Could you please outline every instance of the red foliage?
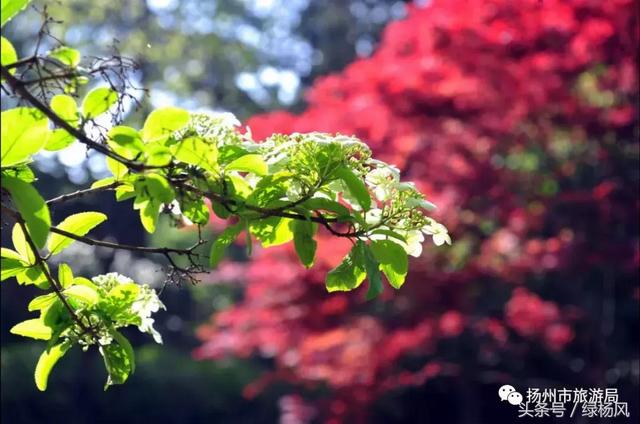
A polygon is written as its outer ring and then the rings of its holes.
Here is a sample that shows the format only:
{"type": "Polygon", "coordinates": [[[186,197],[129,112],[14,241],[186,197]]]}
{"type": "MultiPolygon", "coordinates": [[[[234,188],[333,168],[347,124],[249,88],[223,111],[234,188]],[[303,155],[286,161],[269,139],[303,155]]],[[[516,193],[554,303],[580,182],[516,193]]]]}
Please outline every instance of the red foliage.
{"type": "MultiPolygon", "coordinates": [[[[203,343],[195,352],[196,358],[216,358],[228,354],[246,356],[257,354],[274,359],[276,376],[311,389],[324,382],[334,389],[329,407],[318,410],[327,419],[363,418],[365,407],[389,390],[419,385],[436,376],[455,375],[462,366],[478,376],[483,370],[496,369],[507,375],[512,371],[499,360],[510,356],[524,362],[531,351],[543,349],[549,361],[561,361],[556,352],[571,348],[578,358],[592,346],[608,342],[595,335],[600,312],[588,309],[603,296],[602,280],[616,281],[616,300],[637,305],[637,289],[633,277],[638,268],[637,187],[633,149],[638,149],[637,130],[637,17],[632,0],[466,0],[434,0],[426,7],[411,6],[408,18],[390,24],[375,55],[355,62],[341,73],[318,80],[308,94],[309,107],[299,116],[280,111],[252,118],[248,123],[257,139],[275,132],[331,131],[357,135],[371,146],[377,156],[400,167],[438,207],[436,218],[447,225],[455,243],[448,251],[426,248],[422,258],[412,261],[408,281],[399,292],[387,288],[382,300],[366,304],[361,293],[327,294],[322,284],[326,271],[339,262],[348,247],[328,236],[321,239],[317,267],[304,271],[289,246],[261,251],[247,264],[245,297],[239,304],[220,313],[198,331],[203,343]],[[472,347],[474,353],[462,360],[446,349],[449,342],[472,347]]],[[[616,360],[628,359],[629,334],[622,332],[608,348],[616,360]]],[[[589,363],[598,370],[611,364],[589,363]]]]}

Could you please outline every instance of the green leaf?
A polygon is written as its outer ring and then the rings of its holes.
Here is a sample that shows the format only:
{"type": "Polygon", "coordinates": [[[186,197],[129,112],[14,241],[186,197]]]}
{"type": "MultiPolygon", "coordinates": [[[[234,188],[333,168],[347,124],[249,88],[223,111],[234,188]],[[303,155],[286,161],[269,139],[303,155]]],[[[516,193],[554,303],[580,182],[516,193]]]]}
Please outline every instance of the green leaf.
{"type": "MultiPolygon", "coordinates": [[[[78,236],[83,236],[98,225],[105,221],[107,217],[105,214],[97,212],[84,212],[72,215],[64,219],[57,227],[60,229],[78,236]]],[[[59,253],[73,243],[75,240],[59,234],[57,233],[52,233],[48,246],[50,253],[54,255],[59,253]]]]}
{"type": "Polygon", "coordinates": [[[147,232],[151,233],[155,232],[156,226],[157,221],[159,214],[160,203],[154,200],[148,200],[140,210],[140,216],[141,222],[143,226],[147,232]]]}
{"type": "Polygon", "coordinates": [[[313,198],[305,201],[301,205],[309,209],[314,211],[321,210],[326,210],[334,213],[340,216],[350,216],[350,212],[347,207],[335,201],[325,198],[313,198]]]}
{"type": "Polygon", "coordinates": [[[170,203],[175,197],[175,193],[166,178],[161,175],[156,173],[147,174],[144,179],[139,180],[136,184],[136,191],[146,189],[152,200],[161,203],[170,203]]]}
{"type": "Polygon", "coordinates": [[[142,138],[147,143],[151,141],[158,140],[162,141],[169,137],[172,133],[184,127],[189,121],[190,117],[189,112],[175,107],[167,107],[163,108],[157,109],[150,113],[145,122],[142,131],[142,138]]]}
{"type": "Polygon", "coordinates": [[[55,345],[44,351],[41,355],[36,366],[35,373],[35,380],[37,388],[41,391],[45,391],[47,387],[48,379],[52,369],[58,361],[67,351],[71,346],[71,342],[65,341],[55,345]]]}
{"type": "Polygon", "coordinates": [[[90,306],[98,302],[98,300],[101,298],[96,290],[84,285],[73,285],[62,292],[65,294],[65,295],[82,302],[90,306]]]}
{"type": "Polygon", "coordinates": [[[26,337],[44,340],[50,340],[52,333],[52,329],[44,324],[44,322],[40,319],[30,319],[25,321],[24,321],[17,324],[10,329],[10,333],[26,337]]]}
{"type": "Polygon", "coordinates": [[[357,176],[348,168],[344,166],[342,166],[335,171],[337,177],[341,179],[346,185],[350,193],[364,210],[370,209],[371,205],[371,197],[362,179],[357,176]]]}
{"type": "Polygon", "coordinates": [[[317,224],[310,221],[295,220],[291,222],[294,235],[294,245],[297,253],[303,265],[307,268],[311,268],[314,263],[317,246],[317,242],[313,238],[317,230],[317,224]]]}
{"type": "Polygon", "coordinates": [[[99,350],[104,359],[105,366],[108,373],[108,377],[103,390],[107,390],[111,385],[122,384],[127,380],[133,366],[131,357],[129,355],[126,348],[118,343],[112,343],[105,346],[101,346],[99,350]]]}
{"type": "Polygon", "coordinates": [[[63,288],[70,287],[73,283],[74,278],[73,273],[69,265],[63,263],[58,266],[58,281],[63,288]]]}
{"type": "Polygon", "coordinates": [[[2,170],[2,176],[12,176],[17,178],[25,182],[30,183],[36,180],[35,176],[33,172],[27,164],[18,166],[2,170]]]}
{"type": "Polygon", "coordinates": [[[79,51],[75,49],[65,46],[61,46],[49,52],[49,57],[53,58],[70,67],[76,67],[80,63],[81,55],[79,51]]]}
{"type": "Polygon", "coordinates": [[[10,193],[13,202],[26,224],[28,231],[36,246],[41,248],[45,245],[51,223],[49,210],[44,200],[33,186],[17,178],[9,176],[2,178],[2,184],[10,193]]]}
{"type": "Polygon", "coordinates": [[[38,296],[31,301],[28,305],[28,310],[33,311],[45,309],[49,307],[50,305],[54,303],[57,298],[57,293],[49,293],[49,294],[38,296]]]}
{"type": "Polygon", "coordinates": [[[105,112],[118,101],[118,93],[110,88],[104,87],[100,87],[92,90],[86,95],[82,103],[82,110],[85,117],[89,119],[93,118],[105,112]]]}
{"type": "Polygon", "coordinates": [[[31,0],[1,0],[0,17],[0,26],[3,26],[17,14],[22,10],[27,7],[31,0]]]}
{"type": "Polygon", "coordinates": [[[251,232],[261,243],[263,247],[268,247],[280,245],[292,241],[294,234],[290,227],[291,219],[274,216],[269,218],[259,219],[251,222],[250,227],[251,232]]]}
{"type": "Polygon", "coordinates": [[[50,285],[46,275],[42,270],[41,266],[33,266],[26,268],[23,273],[15,275],[19,284],[26,285],[34,285],[39,288],[44,290],[49,289],[50,285]]]}
{"type": "Polygon", "coordinates": [[[244,223],[241,221],[226,228],[214,242],[211,247],[209,259],[209,264],[211,268],[216,268],[223,257],[227,247],[232,244],[244,227],[244,223]]]}
{"type": "MultiPolygon", "coordinates": [[[[18,58],[16,51],[11,42],[4,37],[0,37],[0,65],[4,66],[15,63],[18,58]]],[[[8,71],[13,75],[17,69],[13,68],[8,71]]]]}
{"type": "Polygon", "coordinates": [[[133,128],[126,126],[116,126],[111,128],[108,134],[109,140],[127,151],[128,152],[124,152],[119,149],[115,151],[120,154],[130,159],[134,159],[135,155],[126,155],[132,153],[142,152],[145,147],[139,132],[133,128]]]}
{"type": "Polygon", "coordinates": [[[39,111],[35,108],[19,107],[2,112],[0,120],[1,157],[0,161],[2,167],[9,167],[20,163],[30,158],[30,156],[39,151],[45,144],[49,135],[49,126],[47,118],[39,111]]]}
{"type": "Polygon", "coordinates": [[[363,241],[359,240],[356,247],[360,250],[364,263],[365,269],[369,283],[369,288],[366,296],[367,300],[373,299],[382,293],[383,289],[381,275],[378,262],[375,258],[368,245],[366,245],[363,241]]]}
{"type": "Polygon", "coordinates": [[[340,291],[349,291],[358,287],[365,278],[366,274],[361,256],[356,250],[355,246],[351,252],[347,255],[339,265],[328,273],[326,279],[326,287],[329,292],[340,291]]]}
{"type": "Polygon", "coordinates": [[[118,161],[110,157],[107,157],[106,160],[107,167],[110,171],[116,180],[122,179],[127,173],[128,169],[125,165],[118,161]]]}
{"type": "Polygon", "coordinates": [[[77,105],[76,100],[72,97],[68,95],[60,94],[54,96],[51,100],[50,105],[52,110],[61,118],[67,122],[73,125],[77,124],[79,121],[79,114],[77,105]]]}
{"type": "Polygon", "coordinates": [[[388,279],[391,286],[398,289],[403,285],[408,269],[408,257],[406,252],[403,247],[389,240],[380,240],[371,242],[371,249],[375,258],[380,264],[380,268],[388,279]]]}
{"type": "Polygon", "coordinates": [[[123,348],[128,357],[130,364],[131,374],[135,373],[135,354],[133,348],[130,343],[128,339],[119,332],[113,329],[110,333],[115,341],[123,348]]]}
{"type": "Polygon", "coordinates": [[[17,254],[19,255],[21,260],[27,264],[31,265],[35,263],[35,256],[33,251],[27,242],[26,238],[21,226],[19,224],[15,224],[12,231],[12,241],[17,254]]]}
{"type": "Polygon", "coordinates": [[[0,260],[0,281],[3,281],[8,278],[15,276],[19,274],[25,270],[27,266],[20,260],[13,258],[8,258],[2,257],[0,260]]]}
{"type": "Polygon", "coordinates": [[[234,170],[244,172],[250,172],[260,176],[266,175],[268,172],[268,167],[260,155],[254,154],[248,154],[234,160],[226,166],[225,170],[229,171],[234,170]]]}
{"type": "Polygon", "coordinates": [[[176,159],[188,164],[194,165],[202,168],[210,172],[216,172],[218,167],[217,165],[218,153],[217,147],[213,144],[207,142],[199,137],[188,137],[180,142],[180,143],[174,146],[176,159]]]}
{"type": "Polygon", "coordinates": [[[181,210],[183,215],[194,223],[201,225],[207,224],[209,220],[209,210],[206,204],[202,198],[195,199],[186,199],[181,202],[181,210]]]}
{"type": "Polygon", "coordinates": [[[93,183],[92,184],[90,188],[93,189],[107,186],[112,184],[115,182],[115,178],[111,177],[107,177],[102,179],[98,180],[93,183]]]}
{"type": "Polygon", "coordinates": [[[50,151],[56,151],[61,150],[69,146],[75,141],[75,137],[67,132],[65,129],[58,128],[51,131],[50,135],[44,147],[45,150],[50,151]]]}

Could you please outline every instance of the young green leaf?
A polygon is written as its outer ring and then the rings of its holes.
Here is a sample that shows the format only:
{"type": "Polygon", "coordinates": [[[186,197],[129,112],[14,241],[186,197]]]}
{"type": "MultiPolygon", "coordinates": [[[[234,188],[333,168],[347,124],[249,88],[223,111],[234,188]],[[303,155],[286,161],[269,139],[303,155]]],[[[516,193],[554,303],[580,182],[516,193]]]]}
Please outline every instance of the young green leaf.
{"type": "Polygon", "coordinates": [[[99,87],[90,91],[85,97],[82,103],[82,113],[86,118],[91,119],[109,110],[109,108],[117,102],[118,98],[118,93],[110,88],[104,87],[99,87]]]}
{"type": "Polygon", "coordinates": [[[294,234],[290,226],[291,219],[274,216],[269,218],[259,219],[251,222],[250,227],[251,232],[261,243],[263,247],[268,247],[280,245],[292,241],[294,234]]]}
{"type": "Polygon", "coordinates": [[[210,172],[217,172],[218,165],[217,167],[218,152],[217,148],[214,144],[207,142],[201,138],[197,137],[188,137],[173,147],[176,159],[182,162],[200,167],[210,172]]]}
{"type": "Polygon", "coordinates": [[[181,210],[183,215],[191,221],[196,224],[202,225],[206,224],[209,220],[209,210],[207,206],[202,198],[198,198],[196,199],[185,199],[181,201],[181,210]]]}
{"type": "Polygon", "coordinates": [[[403,285],[408,269],[408,257],[406,252],[403,247],[389,240],[378,240],[371,243],[371,250],[375,258],[380,264],[380,268],[394,288],[398,289],[403,285]]]}
{"type": "Polygon", "coordinates": [[[34,285],[39,288],[44,290],[48,289],[50,285],[46,275],[42,270],[40,266],[33,266],[26,268],[23,272],[16,275],[16,278],[19,284],[26,285],[34,285]]]}
{"type": "Polygon", "coordinates": [[[25,321],[24,321],[17,324],[10,329],[10,333],[26,337],[44,340],[50,340],[52,333],[52,329],[44,324],[44,322],[40,319],[30,319],[25,321]]]}
{"type": "Polygon", "coordinates": [[[108,134],[109,143],[115,151],[121,155],[126,157],[129,159],[133,159],[138,152],[144,151],[145,147],[139,132],[133,128],[126,126],[116,126],[111,128],[108,134]]]}
{"type": "Polygon", "coordinates": [[[57,60],[66,66],[74,68],[80,63],[81,55],[79,51],[75,49],[65,46],[61,46],[49,52],[49,57],[53,58],[57,60]]]}
{"type": "MultiPolygon", "coordinates": [[[[3,66],[17,62],[18,57],[14,47],[10,41],[3,37],[0,37],[0,64],[3,66]]],[[[9,70],[10,74],[14,74],[16,70],[15,68],[9,70]]]]}
{"type": "MultiPolygon", "coordinates": [[[[57,227],[60,229],[78,236],[83,236],[98,225],[105,221],[108,218],[105,214],[97,212],[84,212],[72,215],[64,219],[57,227]]],[[[48,243],[48,248],[51,254],[54,255],[59,253],[73,243],[75,240],[57,233],[52,233],[48,243]]]]}
{"type": "Polygon", "coordinates": [[[0,162],[2,167],[8,167],[16,165],[30,158],[30,156],[39,151],[46,143],[50,133],[49,128],[48,120],[41,112],[34,108],[22,107],[18,107],[1,112],[0,125],[2,144],[0,144],[1,156],[0,162]]]}
{"type": "Polygon", "coordinates": [[[147,143],[155,140],[162,141],[169,137],[172,133],[184,127],[188,122],[190,118],[189,112],[175,107],[167,107],[154,110],[149,114],[145,122],[141,133],[143,140],[147,143]]]}
{"type": "Polygon", "coordinates": [[[61,263],[58,268],[58,281],[63,288],[70,287],[73,283],[74,278],[72,270],[69,265],[65,264],[66,263],[61,263]]]}
{"type": "Polygon", "coordinates": [[[244,227],[244,223],[241,221],[226,228],[214,242],[211,247],[209,261],[210,268],[216,268],[223,257],[226,249],[237,237],[244,227]]]}
{"type": "Polygon", "coordinates": [[[107,167],[112,174],[116,180],[120,180],[127,174],[128,170],[127,166],[116,160],[110,157],[107,157],[106,160],[107,167]]]}
{"type": "Polygon", "coordinates": [[[36,246],[41,248],[45,245],[51,223],[49,210],[44,200],[33,186],[15,177],[3,177],[2,184],[9,192],[13,202],[26,224],[28,231],[36,246]]]}
{"type": "Polygon", "coordinates": [[[19,257],[25,264],[30,265],[35,263],[35,257],[34,253],[29,245],[26,240],[26,238],[21,226],[19,224],[15,224],[12,231],[12,240],[14,248],[19,257]]]}
{"type": "Polygon", "coordinates": [[[132,361],[125,348],[118,343],[112,343],[105,346],[101,346],[99,350],[104,359],[105,367],[108,373],[108,377],[104,387],[106,391],[111,385],[122,384],[127,380],[132,370],[132,361]]]}
{"type": "Polygon", "coordinates": [[[311,268],[314,263],[317,246],[317,242],[313,238],[317,230],[317,224],[311,221],[293,220],[291,224],[294,235],[294,245],[299,258],[303,265],[307,268],[311,268]]]}
{"type": "Polygon", "coordinates": [[[6,279],[18,275],[26,269],[25,263],[20,260],[12,258],[8,258],[2,257],[0,260],[0,281],[4,281],[6,279]]]}
{"type": "Polygon", "coordinates": [[[366,296],[367,300],[371,300],[381,294],[383,290],[381,275],[378,262],[371,251],[370,247],[360,240],[355,247],[359,249],[362,256],[367,277],[369,283],[369,287],[366,296]]]}
{"type": "Polygon", "coordinates": [[[22,10],[27,7],[31,0],[2,0],[1,4],[0,13],[0,25],[2,26],[10,20],[17,14],[22,10]]]}
{"type": "Polygon", "coordinates": [[[47,387],[48,379],[52,369],[58,361],[68,350],[71,346],[71,342],[65,341],[49,348],[42,353],[37,363],[34,376],[37,388],[41,391],[45,391],[47,387]]]}
{"type": "Polygon", "coordinates": [[[141,222],[146,231],[150,233],[154,233],[156,228],[156,224],[158,219],[159,213],[160,203],[155,200],[148,200],[140,210],[140,216],[141,222]]]}
{"type": "Polygon", "coordinates": [[[79,121],[79,114],[77,105],[76,100],[72,97],[68,95],[60,94],[53,96],[50,102],[51,109],[61,118],[67,122],[73,125],[77,124],[79,121]]]}
{"type": "Polygon", "coordinates": [[[110,333],[115,341],[123,348],[128,358],[130,365],[131,374],[135,373],[135,354],[133,348],[130,343],[128,339],[119,332],[113,329],[110,333]]]}
{"type": "Polygon", "coordinates": [[[336,268],[330,271],[327,275],[325,283],[326,287],[329,292],[340,291],[349,291],[359,287],[365,278],[366,274],[361,256],[354,247],[351,251],[336,268]]]}
{"type": "Polygon", "coordinates": [[[365,210],[371,209],[371,197],[362,179],[356,176],[350,169],[345,166],[342,166],[335,171],[335,175],[345,183],[350,193],[357,201],[360,206],[365,210]]]}
{"type": "Polygon", "coordinates": [[[50,151],[56,151],[61,150],[69,146],[75,141],[75,137],[67,132],[65,129],[59,129],[61,128],[52,130],[50,134],[44,147],[45,150],[50,151]]]}
{"type": "Polygon", "coordinates": [[[350,213],[349,209],[345,206],[335,201],[325,198],[318,197],[309,199],[302,203],[302,205],[310,210],[314,211],[319,210],[326,210],[334,213],[340,216],[348,217],[350,213]]]}
{"type": "Polygon", "coordinates": [[[94,289],[84,285],[73,285],[62,292],[69,297],[82,302],[90,306],[96,303],[100,298],[98,292],[94,289]]]}
{"type": "Polygon", "coordinates": [[[32,300],[28,305],[28,310],[31,311],[42,310],[47,308],[53,303],[54,303],[57,298],[57,293],[49,293],[49,294],[38,296],[32,300]]]}
{"type": "Polygon", "coordinates": [[[226,166],[225,170],[229,171],[234,170],[244,172],[250,172],[260,176],[266,175],[268,172],[268,165],[264,161],[260,155],[254,154],[249,154],[240,157],[234,160],[226,166]]]}

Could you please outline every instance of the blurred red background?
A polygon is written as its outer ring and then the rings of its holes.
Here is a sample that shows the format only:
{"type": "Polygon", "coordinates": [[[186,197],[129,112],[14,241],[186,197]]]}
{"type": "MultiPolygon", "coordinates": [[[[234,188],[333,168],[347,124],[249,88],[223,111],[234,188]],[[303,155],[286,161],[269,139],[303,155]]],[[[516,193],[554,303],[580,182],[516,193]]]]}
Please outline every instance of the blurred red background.
{"type": "MultiPolygon", "coordinates": [[[[455,243],[448,249],[427,248],[421,258],[411,261],[409,279],[399,292],[387,287],[382,299],[365,303],[364,293],[326,294],[323,283],[324,274],[339,262],[348,248],[326,235],[320,243],[318,265],[308,272],[300,266],[291,247],[257,251],[250,262],[222,267],[247,283],[243,301],[219,313],[198,330],[202,344],[193,354],[200,359],[217,359],[227,355],[268,357],[272,371],[245,389],[248,397],[281,380],[298,388],[282,398],[282,409],[292,422],[303,422],[312,416],[327,422],[384,422],[385,401],[396,405],[396,421],[411,422],[411,408],[421,396],[435,392],[444,394],[442,405],[454,405],[460,423],[470,416],[487,418],[484,403],[499,404],[496,391],[501,384],[546,387],[618,387],[630,403],[638,392],[638,197],[638,4],[630,0],[526,0],[434,1],[410,7],[407,19],[390,23],[376,52],[369,58],[355,61],[342,72],[319,79],[308,93],[308,109],[299,115],[281,111],[253,117],[247,122],[256,139],[278,132],[328,131],[355,135],[366,141],[380,158],[397,165],[438,207],[435,217],[447,225],[455,243]]],[[[431,405],[430,419],[450,416],[431,405]]]]}

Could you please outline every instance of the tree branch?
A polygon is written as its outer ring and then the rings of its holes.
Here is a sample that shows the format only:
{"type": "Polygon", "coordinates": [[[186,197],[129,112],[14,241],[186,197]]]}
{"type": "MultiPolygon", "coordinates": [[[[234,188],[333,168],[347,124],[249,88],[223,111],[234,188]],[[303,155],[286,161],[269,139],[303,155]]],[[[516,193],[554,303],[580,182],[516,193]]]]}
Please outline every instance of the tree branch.
{"type": "Polygon", "coordinates": [[[35,265],[39,266],[47,279],[51,287],[70,314],[72,318],[80,327],[84,332],[90,332],[95,335],[92,328],[85,325],[68,302],[66,298],[62,292],[62,288],[50,272],[43,257],[41,256],[35,243],[29,233],[24,220],[20,213],[2,204],[2,211],[10,215],[20,226],[24,234],[27,243],[32,251],[35,258],[35,265]]]}
{"type": "Polygon", "coordinates": [[[96,150],[136,171],[141,171],[147,169],[156,169],[162,167],[156,166],[149,166],[139,162],[132,161],[114,152],[104,145],[97,142],[91,139],[83,132],[69,124],[30,92],[21,81],[13,76],[6,67],[0,65],[0,74],[7,82],[13,91],[43,113],[57,126],[65,130],[79,141],[84,144],[96,150]]]}
{"type": "Polygon", "coordinates": [[[50,199],[46,201],[47,205],[53,204],[60,203],[82,197],[97,192],[109,190],[115,188],[121,184],[119,182],[115,182],[104,186],[79,190],[71,193],[66,194],[50,199]]]}

